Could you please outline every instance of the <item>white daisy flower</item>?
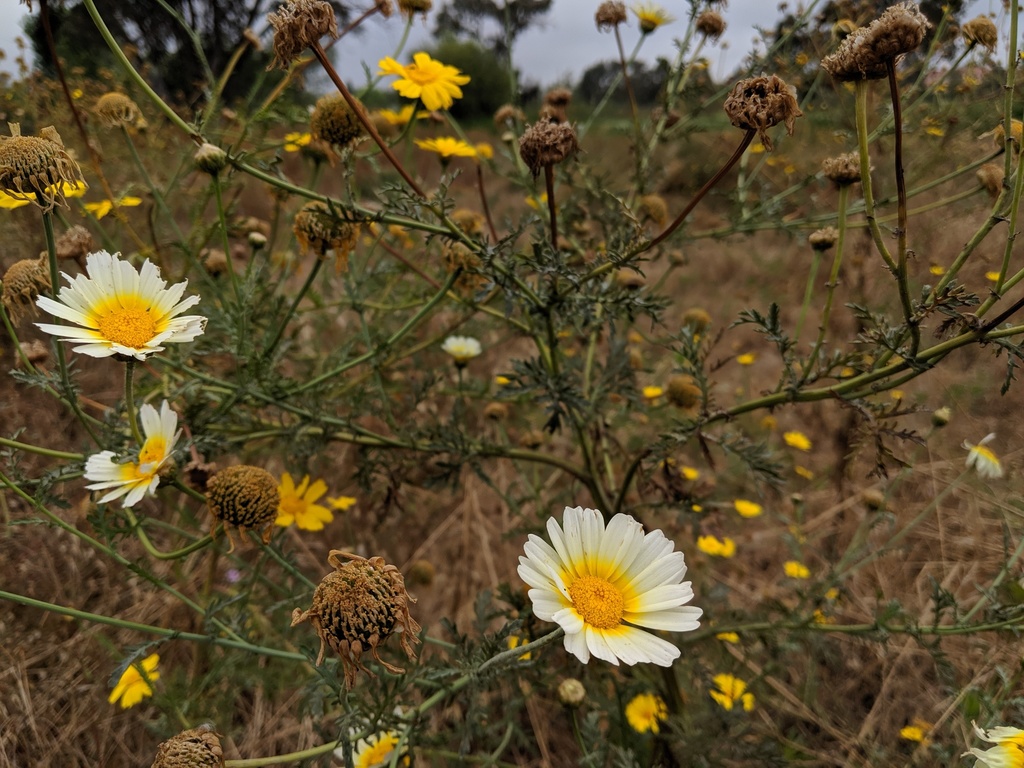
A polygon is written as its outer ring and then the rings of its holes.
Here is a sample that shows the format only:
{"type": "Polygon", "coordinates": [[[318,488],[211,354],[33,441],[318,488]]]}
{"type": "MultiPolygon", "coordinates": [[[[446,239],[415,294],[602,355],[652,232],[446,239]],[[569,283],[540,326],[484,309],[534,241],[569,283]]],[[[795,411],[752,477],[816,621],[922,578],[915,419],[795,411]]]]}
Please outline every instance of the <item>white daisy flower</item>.
{"type": "MultiPolygon", "coordinates": [[[[352,758],[355,768],[382,768],[391,764],[394,751],[399,745],[401,739],[399,733],[392,731],[377,733],[364,739],[359,739],[354,746],[352,758]]],[[[343,749],[337,748],[334,753],[338,759],[344,760],[344,754],[343,749]]],[[[408,757],[404,757],[399,761],[399,765],[409,765],[408,757]]]]}
{"type": "Polygon", "coordinates": [[[984,750],[973,748],[964,753],[961,757],[972,755],[978,759],[977,766],[983,766],[987,768],[1018,768],[1024,764],[1024,731],[1013,727],[1003,726],[996,727],[986,731],[980,728],[972,720],[972,725],[978,738],[988,742],[997,744],[997,746],[984,750]]]}
{"type": "Polygon", "coordinates": [[[163,349],[163,343],[191,341],[204,332],[206,317],[180,314],[200,301],[199,295],[181,299],[187,285],[187,280],[168,287],[156,265],[146,259],[139,272],[128,262],[103,250],[87,255],[85,275],[63,275],[70,285],[60,290],[56,300],[41,296],[36,302],[43,310],[79,326],[36,324],[44,331],[79,345],[73,349],[96,358],[120,354],[142,359],[163,349]]]}
{"type": "Polygon", "coordinates": [[[995,438],[995,433],[990,433],[977,444],[972,444],[966,441],[961,446],[969,451],[966,461],[966,466],[974,468],[982,479],[997,479],[1003,477],[1003,470],[999,458],[985,445],[995,438]]]}
{"type": "Polygon", "coordinates": [[[559,624],[565,631],[564,648],[586,664],[592,655],[616,665],[621,661],[630,666],[641,661],[669,667],[681,652],[675,645],[641,628],[670,631],[686,631],[698,629],[702,608],[685,606],[693,597],[691,583],[682,581],[686,571],[683,553],[674,551],[674,544],[658,529],[645,535],[641,524],[629,515],[616,514],[606,526],[598,510],[566,507],[563,520],[564,529],[552,518],[546,526],[552,544],[535,535],[530,535],[518,569],[519,576],[531,587],[529,594],[536,617],[559,624]]]}
{"type": "Polygon", "coordinates": [[[481,343],[476,339],[471,337],[457,336],[447,337],[442,345],[442,350],[454,358],[456,365],[460,367],[464,366],[473,358],[480,355],[482,351],[481,343]]]}
{"type": "Polygon", "coordinates": [[[165,399],[159,413],[150,404],[143,404],[139,410],[139,418],[145,441],[140,449],[137,462],[116,463],[114,451],[103,451],[88,457],[85,467],[85,479],[97,481],[85,487],[91,490],[111,490],[98,500],[102,504],[126,495],[122,503],[124,507],[132,507],[147,494],[153,495],[160,481],[159,472],[169,461],[180,432],[176,432],[177,416],[165,399]]]}

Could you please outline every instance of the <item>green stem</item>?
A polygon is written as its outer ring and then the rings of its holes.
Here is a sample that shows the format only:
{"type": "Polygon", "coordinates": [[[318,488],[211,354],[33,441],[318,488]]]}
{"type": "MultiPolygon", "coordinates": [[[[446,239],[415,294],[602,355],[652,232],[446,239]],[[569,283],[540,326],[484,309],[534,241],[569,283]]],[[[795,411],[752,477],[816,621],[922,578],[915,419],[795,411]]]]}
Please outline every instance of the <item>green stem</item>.
{"type": "Polygon", "coordinates": [[[145,442],[144,438],[139,428],[134,399],[134,388],[133,377],[136,361],[134,358],[130,358],[126,361],[125,370],[125,380],[124,387],[127,415],[133,438],[141,451],[145,442]]]}
{"type": "Polygon", "coordinates": [[[291,304],[285,315],[281,320],[275,332],[263,354],[264,359],[269,359],[279,343],[287,326],[312,284],[324,262],[324,258],[318,258],[314,263],[303,285],[291,304]]]}
{"type": "Polygon", "coordinates": [[[812,255],[812,262],[807,281],[803,301],[801,307],[797,325],[793,335],[793,339],[794,343],[798,341],[805,323],[817,276],[820,266],[822,252],[813,248],[812,255]]]}
{"type": "Polygon", "coordinates": [[[130,507],[125,507],[124,512],[136,536],[149,555],[156,559],[165,561],[180,559],[213,543],[212,535],[208,534],[201,538],[196,540],[182,548],[168,552],[163,552],[154,546],[130,507]]]}
{"type": "Polygon", "coordinates": [[[0,446],[7,447],[33,454],[45,456],[52,458],[80,462],[85,460],[85,454],[72,453],[48,449],[24,443],[6,438],[0,437],[0,446]]]}
{"type": "Polygon", "coordinates": [[[846,212],[848,199],[849,185],[842,185],[839,190],[839,207],[838,236],[827,288],[826,299],[819,327],[819,331],[802,375],[801,384],[807,380],[818,365],[818,357],[827,333],[835,290],[838,284],[838,279],[844,251],[846,228],[846,212]]]}
{"type": "Polygon", "coordinates": [[[224,251],[229,279],[236,302],[241,306],[241,296],[237,277],[235,273],[228,235],[228,230],[219,173],[213,173],[212,178],[212,184],[214,189],[221,239],[221,245],[224,251]]]}
{"type": "Polygon", "coordinates": [[[861,183],[864,200],[865,215],[877,250],[892,273],[897,275],[897,266],[886,246],[882,237],[875,215],[875,205],[873,194],[867,125],[867,105],[868,81],[860,80],[855,83],[856,92],[855,107],[861,174],[861,183]]]}

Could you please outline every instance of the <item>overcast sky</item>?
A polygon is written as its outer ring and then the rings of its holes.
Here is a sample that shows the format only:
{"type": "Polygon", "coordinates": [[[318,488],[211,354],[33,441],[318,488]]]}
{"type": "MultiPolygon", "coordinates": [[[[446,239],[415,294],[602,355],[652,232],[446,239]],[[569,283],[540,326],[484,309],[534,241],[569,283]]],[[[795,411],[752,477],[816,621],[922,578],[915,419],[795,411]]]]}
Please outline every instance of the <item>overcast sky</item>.
{"type": "MultiPolygon", "coordinates": [[[[514,47],[514,61],[526,80],[546,86],[560,81],[576,79],[591,64],[617,56],[613,34],[597,32],[594,22],[594,13],[600,0],[554,0],[550,11],[536,26],[523,33],[514,47]]],[[[721,78],[729,74],[752,49],[758,28],[770,28],[780,15],[776,3],[771,0],[731,0],[722,12],[728,26],[724,39],[726,45],[704,50],[711,62],[713,77],[721,78]]],[[[363,80],[363,61],[375,72],[378,59],[393,53],[402,33],[403,20],[397,14],[390,19],[374,17],[364,24],[365,33],[349,37],[336,47],[336,59],[342,76],[357,83],[363,80]]],[[[678,18],[675,22],[658,29],[645,40],[640,58],[652,64],[658,56],[672,57],[675,52],[673,40],[683,35],[688,4],[680,0],[661,0],[661,5],[678,18]]],[[[11,72],[15,38],[21,31],[20,20],[27,11],[17,0],[0,0],[0,45],[9,55],[0,65],[11,72]]],[[[405,61],[429,42],[432,22],[418,19],[401,61],[405,61]]],[[[966,18],[983,13],[994,13],[997,23],[1003,19],[1002,0],[972,0],[966,18]]],[[[640,36],[632,14],[629,23],[622,30],[627,53],[640,36]]],[[[799,4],[791,0],[790,8],[799,4]]]]}

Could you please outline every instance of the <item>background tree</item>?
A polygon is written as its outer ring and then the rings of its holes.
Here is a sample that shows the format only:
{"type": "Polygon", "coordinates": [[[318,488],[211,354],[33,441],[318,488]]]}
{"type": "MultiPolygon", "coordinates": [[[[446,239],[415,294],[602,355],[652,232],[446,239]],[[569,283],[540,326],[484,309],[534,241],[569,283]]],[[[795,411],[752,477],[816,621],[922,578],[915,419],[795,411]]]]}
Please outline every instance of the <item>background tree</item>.
{"type": "Polygon", "coordinates": [[[506,64],[494,51],[469,40],[461,40],[448,36],[439,40],[431,55],[448,65],[457,67],[460,71],[471,74],[472,79],[469,87],[463,87],[463,97],[455,101],[450,111],[459,119],[490,118],[499,107],[511,101],[511,78],[506,64]]]}
{"type": "Polygon", "coordinates": [[[451,0],[440,8],[435,23],[435,35],[452,35],[476,39],[508,60],[515,40],[520,34],[549,10],[553,0],[509,0],[502,2],[495,0],[451,0]]]}

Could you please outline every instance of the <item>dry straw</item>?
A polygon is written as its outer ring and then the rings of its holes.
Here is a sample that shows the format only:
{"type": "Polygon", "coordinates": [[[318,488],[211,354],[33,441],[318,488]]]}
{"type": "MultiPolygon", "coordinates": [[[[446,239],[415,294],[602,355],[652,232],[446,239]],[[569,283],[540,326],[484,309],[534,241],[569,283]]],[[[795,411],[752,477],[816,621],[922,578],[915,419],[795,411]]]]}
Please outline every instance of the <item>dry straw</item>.
{"type": "Polygon", "coordinates": [[[822,67],[838,80],[845,81],[880,79],[887,77],[888,66],[901,56],[914,50],[921,44],[930,25],[915,3],[907,2],[892,6],[868,26],[857,29],[843,40],[836,52],[822,59],[822,67]]]}
{"type": "Polygon", "coordinates": [[[359,671],[371,674],[362,662],[363,654],[369,652],[372,657],[389,671],[397,674],[405,671],[380,658],[378,650],[392,633],[401,632],[401,648],[410,660],[416,659],[413,644],[421,627],[409,614],[409,603],[416,601],[407,593],[402,575],[394,565],[387,564],[382,557],[364,558],[338,550],[331,550],[327,562],[336,569],[325,576],[315,590],[311,607],[304,611],[297,608],[293,611],[292,626],[309,620],[321,640],[316,664],[322,664],[327,646],[338,654],[344,671],[346,685],[351,689],[359,671]]]}

